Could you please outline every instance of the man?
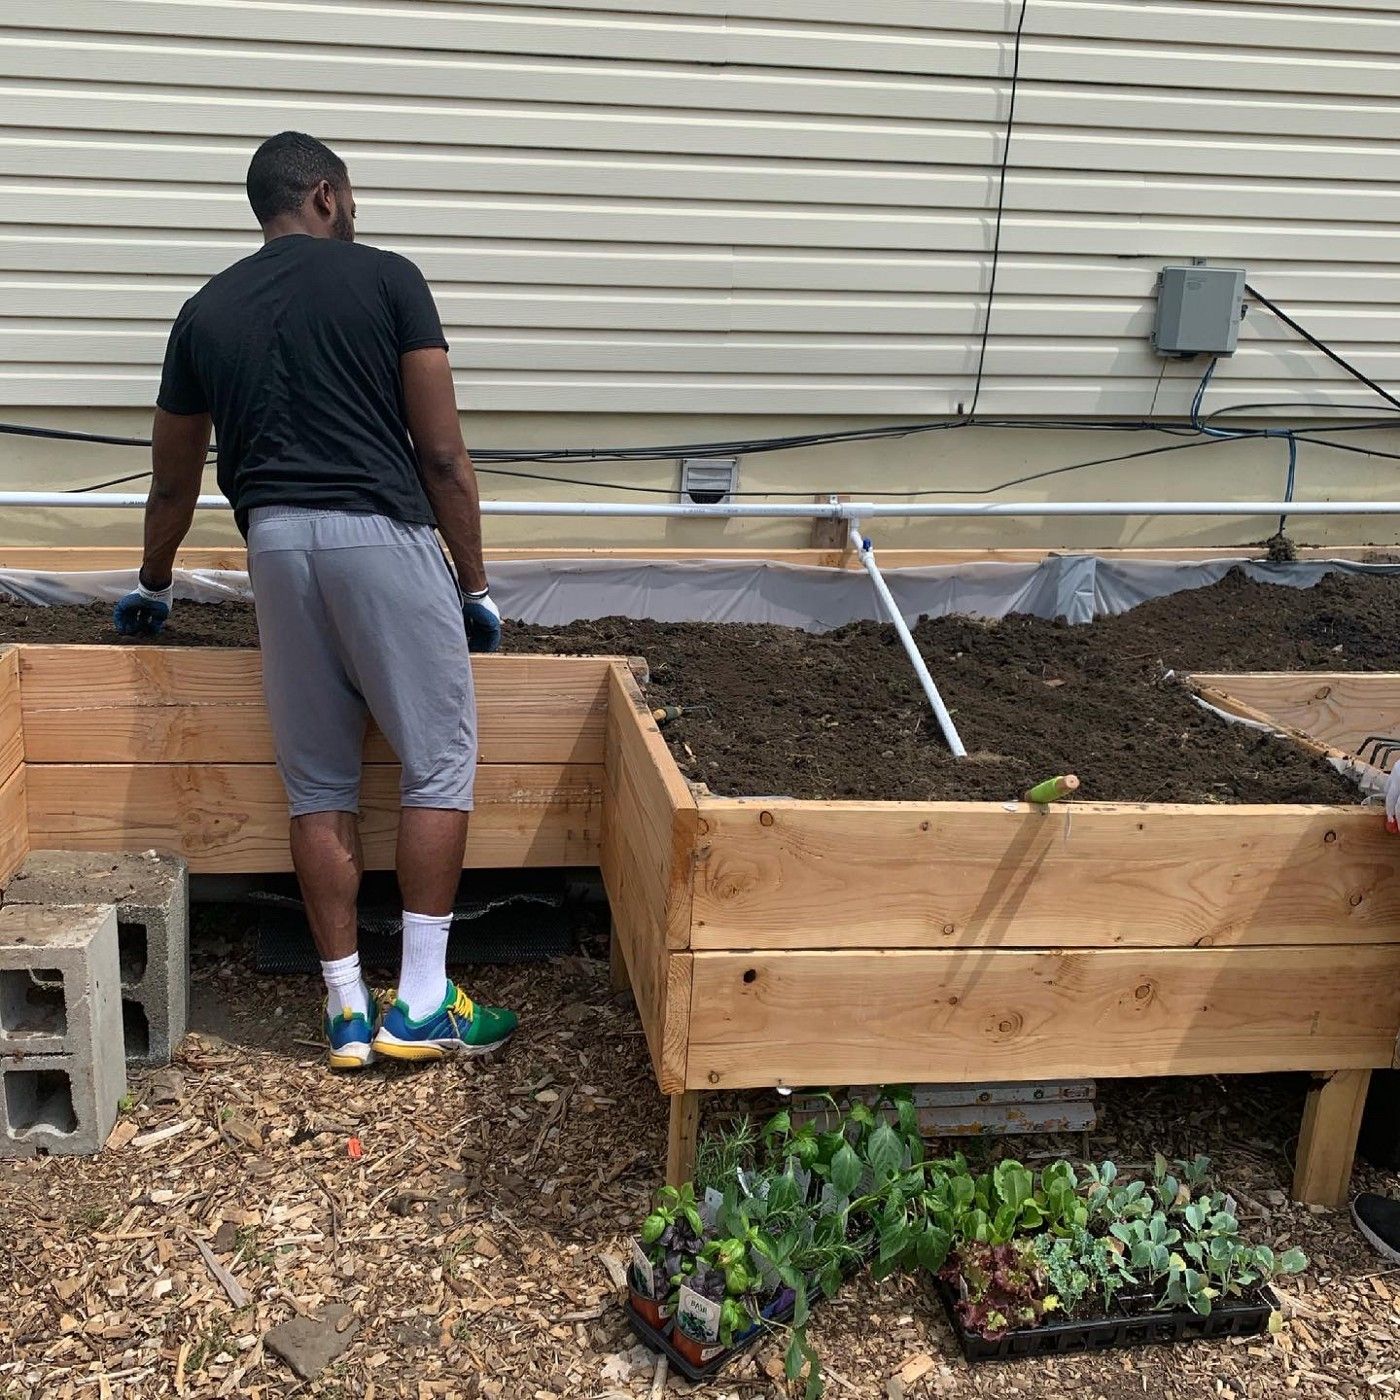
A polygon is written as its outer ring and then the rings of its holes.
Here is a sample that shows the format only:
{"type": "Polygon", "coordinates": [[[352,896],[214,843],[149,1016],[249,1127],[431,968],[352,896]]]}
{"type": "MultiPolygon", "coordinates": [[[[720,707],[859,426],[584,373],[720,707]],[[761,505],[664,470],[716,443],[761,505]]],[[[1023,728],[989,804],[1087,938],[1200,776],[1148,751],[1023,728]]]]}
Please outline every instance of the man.
{"type": "Polygon", "coordinates": [[[217,430],[218,481],[245,536],[262,650],[265,692],[279,769],[290,802],[292,855],[326,984],[325,1026],[331,1067],[355,1070],[383,1055],[415,1061],[490,1051],[517,1026],[513,1012],[477,1005],[446,978],[445,954],[473,798],[476,752],[474,695],[468,649],[495,650],[502,627],[483,572],[478,487],[460,429],[446,343],[431,294],[419,270],[405,258],[354,242],[355,204],[345,164],[325,145],[302,133],[283,132],[260,146],[247,172],[247,195],[265,236],[262,249],[218,275],[183,306],[170,335],[153,423],[153,473],[137,589],[117,603],[114,622],[121,634],[158,633],[170,613],[175,554],[191,523],[213,428],[217,430]],[[396,868],[404,907],[402,967],[396,996],[382,1018],[359,969],[356,906],[363,865],[357,821],[364,731],[371,714],[403,764],[396,868]],[[457,567],[454,581],[434,532],[436,523],[457,567]]]}

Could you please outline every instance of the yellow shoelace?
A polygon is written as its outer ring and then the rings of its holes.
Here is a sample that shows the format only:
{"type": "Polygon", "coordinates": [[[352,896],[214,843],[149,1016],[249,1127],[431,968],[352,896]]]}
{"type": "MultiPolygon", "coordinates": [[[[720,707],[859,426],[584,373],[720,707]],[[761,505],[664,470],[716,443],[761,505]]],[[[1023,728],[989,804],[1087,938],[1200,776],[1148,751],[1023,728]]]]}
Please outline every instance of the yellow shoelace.
{"type": "MultiPolygon", "coordinates": [[[[459,1016],[468,1020],[473,1019],[475,1009],[473,1000],[460,988],[455,988],[455,995],[452,1005],[446,1008],[446,1013],[452,1020],[459,1016]]],[[[398,998],[398,988],[391,988],[385,992],[376,994],[382,1010],[392,1006],[398,998]]]]}
{"type": "Polygon", "coordinates": [[[469,1021],[474,1018],[474,1004],[471,998],[461,989],[457,987],[454,1002],[448,1013],[454,1024],[459,1016],[469,1021]]]}

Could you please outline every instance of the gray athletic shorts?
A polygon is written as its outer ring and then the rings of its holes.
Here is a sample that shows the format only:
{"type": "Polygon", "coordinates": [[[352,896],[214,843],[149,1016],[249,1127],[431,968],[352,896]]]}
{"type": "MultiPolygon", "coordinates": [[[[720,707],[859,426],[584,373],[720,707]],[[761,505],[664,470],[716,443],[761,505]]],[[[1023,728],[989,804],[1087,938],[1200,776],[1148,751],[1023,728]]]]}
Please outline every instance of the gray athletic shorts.
{"type": "Polygon", "coordinates": [[[279,768],[293,817],[324,811],[358,812],[362,755],[368,716],[372,716],[402,764],[402,806],[471,811],[476,763],[476,710],[460,596],[432,529],[376,515],[291,507],[263,507],[250,512],[248,558],[263,659],[264,687],[279,768]]]}

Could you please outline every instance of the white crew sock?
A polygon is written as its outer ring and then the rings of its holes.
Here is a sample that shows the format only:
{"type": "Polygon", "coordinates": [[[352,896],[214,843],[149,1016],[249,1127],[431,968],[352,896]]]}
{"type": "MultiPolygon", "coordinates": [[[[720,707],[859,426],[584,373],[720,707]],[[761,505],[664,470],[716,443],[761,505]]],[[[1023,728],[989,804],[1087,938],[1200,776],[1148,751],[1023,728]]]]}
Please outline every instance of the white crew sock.
{"type": "Polygon", "coordinates": [[[450,913],[441,916],[425,915],[404,911],[402,917],[402,962],[397,998],[407,1006],[409,1017],[416,1021],[429,1017],[442,1006],[447,989],[446,954],[452,917],[450,913]]]}
{"type": "Polygon", "coordinates": [[[342,959],[320,962],[327,989],[329,1014],[334,1017],[344,1009],[353,1014],[357,1012],[372,1020],[370,991],[362,976],[359,954],[356,952],[342,959]]]}

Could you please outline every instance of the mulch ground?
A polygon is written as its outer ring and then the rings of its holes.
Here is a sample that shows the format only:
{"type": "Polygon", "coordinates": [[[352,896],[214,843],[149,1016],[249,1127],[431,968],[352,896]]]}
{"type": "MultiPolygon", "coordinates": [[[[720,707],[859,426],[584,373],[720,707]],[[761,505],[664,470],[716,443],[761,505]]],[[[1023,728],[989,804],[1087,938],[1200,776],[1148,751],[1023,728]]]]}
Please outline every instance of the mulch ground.
{"type": "MultiPolygon", "coordinates": [[[[1079,628],[1019,615],[995,622],[958,617],[923,621],[915,635],[972,757],[960,763],[950,757],[893,629],[871,622],[820,635],[772,626],[679,624],[609,619],[556,629],[507,626],[506,649],[519,652],[603,653],[646,657],[652,673],[649,694],[659,703],[690,707],[665,733],[685,776],[723,795],[786,795],[804,798],[1011,800],[1046,777],[1073,771],[1083,780],[1082,797],[1110,801],[1269,803],[1355,801],[1356,789],[1323,764],[1285,742],[1221,720],[1199,708],[1170,672],[1250,670],[1400,670],[1400,578],[1336,575],[1307,590],[1252,583],[1237,574],[1210,588],[1183,592],[1079,628]]],[[[114,642],[109,607],[32,608],[0,605],[0,640],[114,642]]],[[[256,645],[256,628],[250,606],[180,604],[160,643],[175,645],[256,645]]]]}
{"type": "MultiPolygon", "coordinates": [[[[664,1158],[665,1116],[632,1007],[609,994],[603,935],[583,927],[576,955],[545,967],[476,969],[472,990],[521,1009],[524,1028],[503,1058],[491,1064],[374,1068],[356,1077],[332,1077],[316,1049],[319,980],[259,978],[237,912],[201,910],[194,951],[195,1026],[174,1067],[139,1076],[110,1148],[97,1157],[0,1162],[0,1396],[13,1400],[188,1396],[547,1400],[553,1397],[787,1396],[775,1348],[760,1348],[708,1387],[657,1381],[656,1361],[630,1338],[614,1276],[664,1158]],[[298,1379],[265,1340],[272,1327],[346,1304],[337,1356],[309,1383],[298,1379]]],[[[1013,1139],[1005,1145],[1027,1160],[1063,1154],[1145,1163],[1155,1148],[1175,1157],[1210,1153],[1259,1237],[1304,1247],[1313,1264],[1281,1287],[1287,1324],[1280,1336],[971,1368],[959,1359],[943,1318],[915,1282],[856,1280],[815,1314],[811,1335],[829,1365],[831,1397],[1034,1397],[1038,1400],[1371,1396],[1400,1390],[1400,1273],[1370,1254],[1345,1215],[1294,1207],[1285,1198],[1305,1084],[1289,1077],[1102,1082],[1102,1127],[1089,1137],[1013,1139]]],[[[1395,1176],[1361,1167],[1357,1187],[1400,1191],[1395,1176]]],[[[708,1113],[732,1111],[737,1101],[716,1096],[708,1113]]]]}

